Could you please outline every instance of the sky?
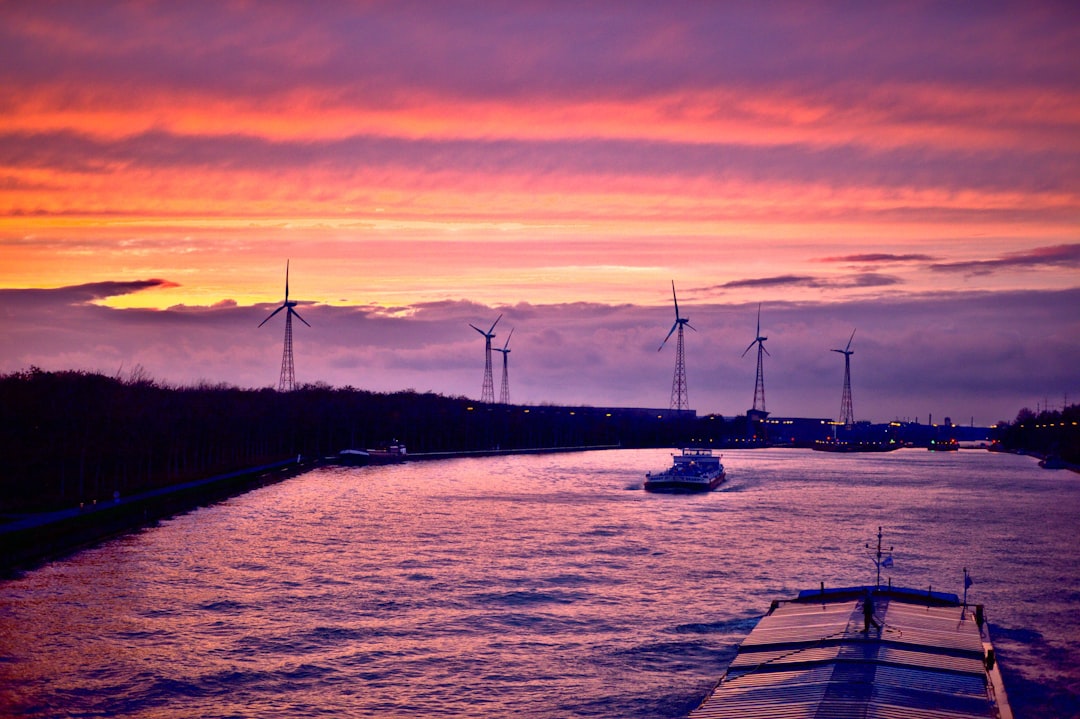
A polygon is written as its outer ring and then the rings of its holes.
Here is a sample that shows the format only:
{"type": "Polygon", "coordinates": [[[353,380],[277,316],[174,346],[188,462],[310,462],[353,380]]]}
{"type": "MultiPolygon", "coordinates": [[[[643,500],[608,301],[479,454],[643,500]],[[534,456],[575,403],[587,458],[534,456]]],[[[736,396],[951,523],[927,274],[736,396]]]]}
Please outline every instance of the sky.
{"type": "Polygon", "coordinates": [[[508,337],[512,402],[667,408],[671,397],[675,339],[657,351],[674,320],[672,281],[685,318],[688,403],[700,413],[742,414],[754,401],[756,312],[765,341],[766,409],[778,416],[838,417],[845,346],[853,330],[852,391],[856,419],[995,423],[1026,407],[1059,407],[1080,397],[1080,6],[1068,2],[894,3],[562,2],[0,2],[0,373],[34,367],[148,375],[165,384],[278,385],[285,313],[257,327],[283,301],[288,261],[290,299],[309,326],[293,323],[296,380],[380,391],[417,390],[479,399],[484,370],[484,339],[468,326],[495,327],[497,347],[508,337]]]}

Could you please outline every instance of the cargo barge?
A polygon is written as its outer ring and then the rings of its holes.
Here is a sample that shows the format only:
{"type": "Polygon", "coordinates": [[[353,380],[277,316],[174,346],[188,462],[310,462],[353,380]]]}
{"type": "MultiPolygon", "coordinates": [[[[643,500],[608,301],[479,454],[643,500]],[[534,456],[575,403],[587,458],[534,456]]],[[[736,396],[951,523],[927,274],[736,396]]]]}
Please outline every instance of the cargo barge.
{"type": "Polygon", "coordinates": [[[905,719],[1013,719],[981,605],[969,606],[965,599],[970,579],[964,571],[965,597],[940,592],[884,586],[876,585],[802,591],[796,598],[776,601],[743,642],[724,675],[697,709],[690,713],[689,719],[866,717],[905,719]]]}

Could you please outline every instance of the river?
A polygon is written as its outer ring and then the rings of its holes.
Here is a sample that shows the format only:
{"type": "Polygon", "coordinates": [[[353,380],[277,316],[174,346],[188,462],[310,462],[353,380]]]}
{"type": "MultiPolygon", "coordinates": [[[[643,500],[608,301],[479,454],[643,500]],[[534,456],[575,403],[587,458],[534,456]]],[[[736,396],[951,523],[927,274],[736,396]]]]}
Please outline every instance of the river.
{"type": "Polygon", "coordinates": [[[800,589],[872,582],[874,569],[867,549],[881,525],[895,564],[884,575],[899,585],[961,593],[964,567],[974,578],[969,600],[985,604],[1011,702],[1018,718],[1080,717],[1080,476],[1038,468],[1032,458],[975,451],[936,453],[911,449],[885,454],[841,455],[786,449],[727,451],[728,482],[717,492],[693,496],[652,495],[640,490],[643,472],[671,464],[668,450],[631,450],[451,460],[364,468],[324,468],[168,520],[0,583],[0,714],[31,717],[539,717],[681,717],[698,705],[771,600],[795,595],[800,589]]]}

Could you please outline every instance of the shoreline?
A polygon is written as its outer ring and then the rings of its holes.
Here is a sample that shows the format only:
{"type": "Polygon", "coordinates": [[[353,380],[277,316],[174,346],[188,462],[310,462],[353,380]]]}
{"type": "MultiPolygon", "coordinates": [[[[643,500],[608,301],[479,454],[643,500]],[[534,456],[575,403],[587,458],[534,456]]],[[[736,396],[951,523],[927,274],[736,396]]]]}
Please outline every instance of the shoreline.
{"type": "Polygon", "coordinates": [[[621,445],[610,445],[575,446],[547,448],[472,450],[421,453],[407,454],[394,462],[427,461],[459,458],[541,454],[550,454],[621,449],[621,445]]]}
{"type": "MultiPolygon", "coordinates": [[[[299,457],[159,488],[78,507],[25,515],[0,523],[0,581],[99,544],[112,538],[154,525],[158,521],[227,499],[267,485],[278,483],[322,466],[337,466],[334,457],[304,459],[299,457]]],[[[429,461],[459,458],[501,456],[524,454],[543,454],[618,449],[618,445],[553,448],[422,453],[410,455],[394,462],[429,461]]]]}
{"type": "Polygon", "coordinates": [[[27,515],[0,524],[0,579],[10,578],[52,560],[64,557],[112,538],[152,525],[160,520],[206,506],[257,488],[285,480],[321,465],[321,460],[294,460],[290,459],[142,492],[128,496],[67,509],[27,515]]]}

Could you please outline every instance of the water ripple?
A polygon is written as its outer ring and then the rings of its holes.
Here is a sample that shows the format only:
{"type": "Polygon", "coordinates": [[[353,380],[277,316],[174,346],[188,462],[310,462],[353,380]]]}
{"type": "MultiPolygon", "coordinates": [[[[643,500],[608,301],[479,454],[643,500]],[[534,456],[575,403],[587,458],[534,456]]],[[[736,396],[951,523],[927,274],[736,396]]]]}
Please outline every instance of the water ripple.
{"type": "Polygon", "coordinates": [[[894,550],[896,583],[956,592],[964,566],[974,573],[973,601],[984,602],[1017,719],[1079,716],[1080,592],[1066,580],[1076,575],[1075,520],[1080,514],[1080,487],[1040,470],[1027,458],[965,452],[945,463],[915,450],[858,458],[792,450],[733,451],[724,457],[731,478],[723,490],[696,497],[657,496],[638,491],[643,473],[671,461],[665,449],[459,460],[433,464],[320,470],[173,519],[0,584],[0,714],[29,717],[104,716],[144,719],[183,717],[534,717],[538,719],[682,717],[699,703],[771,601],[806,588],[864,583],[873,578],[864,545],[883,524],[894,550]]]}

